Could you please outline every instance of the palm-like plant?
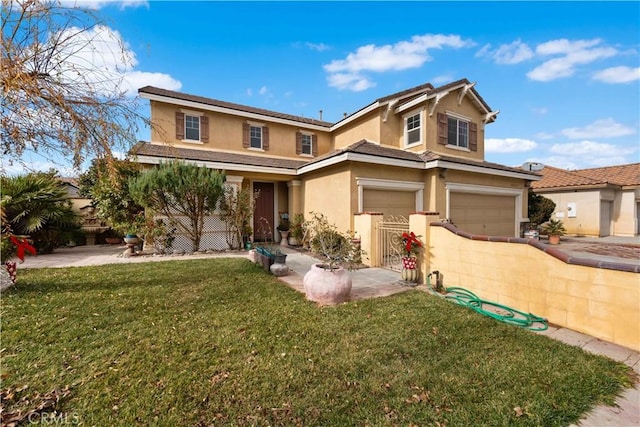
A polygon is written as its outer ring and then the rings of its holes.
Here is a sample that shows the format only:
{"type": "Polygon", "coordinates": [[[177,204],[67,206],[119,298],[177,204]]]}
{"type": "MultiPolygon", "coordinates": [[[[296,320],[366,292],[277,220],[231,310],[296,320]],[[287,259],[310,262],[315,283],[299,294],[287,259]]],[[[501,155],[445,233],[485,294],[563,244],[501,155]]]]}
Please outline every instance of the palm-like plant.
{"type": "Polygon", "coordinates": [[[24,175],[9,177],[5,176],[1,177],[1,187],[0,191],[2,210],[6,220],[5,226],[15,235],[29,235],[39,253],[49,253],[65,239],[80,229],[78,217],[71,208],[71,202],[62,183],[56,179],[55,173],[38,172],[24,175]]]}

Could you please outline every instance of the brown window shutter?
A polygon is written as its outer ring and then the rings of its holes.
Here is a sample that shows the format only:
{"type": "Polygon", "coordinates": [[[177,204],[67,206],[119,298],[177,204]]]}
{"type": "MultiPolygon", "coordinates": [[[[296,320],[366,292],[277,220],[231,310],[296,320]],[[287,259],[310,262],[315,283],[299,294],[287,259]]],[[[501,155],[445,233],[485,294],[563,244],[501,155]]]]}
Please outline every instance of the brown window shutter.
{"type": "Polygon", "coordinates": [[[250,125],[247,123],[243,123],[243,147],[245,148],[249,148],[250,146],[250,125]]]}
{"type": "Polygon", "coordinates": [[[175,115],[176,125],[176,139],[181,140],[183,140],[185,135],[184,118],[184,113],[177,111],[175,115]]]}
{"type": "Polygon", "coordinates": [[[200,119],[200,124],[201,128],[200,133],[201,137],[201,141],[204,143],[208,143],[209,141],[209,121],[207,116],[202,116],[200,119]]]}
{"type": "Polygon", "coordinates": [[[476,151],[478,150],[477,143],[477,124],[474,122],[470,122],[469,125],[469,149],[472,151],[476,151]]]}
{"type": "Polygon", "coordinates": [[[438,144],[446,145],[448,138],[448,120],[446,114],[438,113],[437,116],[438,144]]]}
{"type": "Polygon", "coordinates": [[[296,132],[296,154],[299,155],[302,153],[302,135],[300,132],[296,132]]]}
{"type": "Polygon", "coordinates": [[[265,125],[262,129],[262,146],[263,150],[268,151],[269,149],[269,128],[265,125]]]}
{"type": "Polygon", "coordinates": [[[313,135],[312,138],[312,154],[313,156],[317,156],[318,154],[318,146],[317,135],[313,135]]]}

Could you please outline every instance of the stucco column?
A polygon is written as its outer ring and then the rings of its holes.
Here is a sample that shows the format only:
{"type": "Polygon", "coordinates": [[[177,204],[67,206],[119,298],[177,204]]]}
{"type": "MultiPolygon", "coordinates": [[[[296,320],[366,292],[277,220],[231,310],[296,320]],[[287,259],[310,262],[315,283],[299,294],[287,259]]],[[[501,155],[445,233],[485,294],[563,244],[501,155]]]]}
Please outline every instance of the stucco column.
{"type": "Polygon", "coordinates": [[[291,219],[296,214],[303,214],[302,208],[301,181],[299,180],[292,180],[287,182],[288,190],[288,211],[291,219]]]}
{"type": "Polygon", "coordinates": [[[421,283],[426,283],[426,277],[430,272],[431,258],[431,248],[432,246],[430,230],[430,222],[439,221],[440,217],[438,212],[414,212],[409,217],[409,229],[417,235],[423,244],[423,248],[421,256],[419,258],[420,280],[421,283]]]}
{"type": "Polygon", "coordinates": [[[383,214],[374,212],[366,212],[354,215],[354,230],[356,234],[361,240],[361,248],[364,252],[362,256],[362,263],[370,267],[380,266],[379,257],[379,253],[377,227],[378,223],[383,220],[383,214]]]}

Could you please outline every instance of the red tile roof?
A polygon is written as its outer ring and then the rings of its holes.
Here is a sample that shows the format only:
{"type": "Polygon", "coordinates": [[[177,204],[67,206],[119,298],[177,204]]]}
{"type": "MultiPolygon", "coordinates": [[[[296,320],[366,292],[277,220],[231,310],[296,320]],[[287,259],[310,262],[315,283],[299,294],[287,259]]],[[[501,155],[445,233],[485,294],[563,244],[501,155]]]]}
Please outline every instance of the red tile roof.
{"type": "Polygon", "coordinates": [[[546,189],[570,187],[601,187],[609,185],[626,186],[640,186],[640,163],[606,167],[586,169],[582,169],[570,171],[549,166],[545,166],[540,172],[543,177],[540,181],[534,182],[531,187],[534,189],[546,189]]]}

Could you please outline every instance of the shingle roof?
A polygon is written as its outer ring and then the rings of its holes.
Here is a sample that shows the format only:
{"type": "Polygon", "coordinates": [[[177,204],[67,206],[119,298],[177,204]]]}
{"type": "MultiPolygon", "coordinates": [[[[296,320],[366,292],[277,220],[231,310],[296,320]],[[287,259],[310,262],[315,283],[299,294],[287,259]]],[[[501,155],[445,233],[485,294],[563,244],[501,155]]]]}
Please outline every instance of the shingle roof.
{"type": "Polygon", "coordinates": [[[212,150],[207,150],[183,148],[172,146],[153,144],[143,142],[139,142],[131,149],[131,154],[140,156],[141,155],[162,158],[179,159],[199,161],[207,161],[242,165],[272,167],[295,170],[308,162],[288,159],[234,153],[212,150]]]}
{"type": "Polygon", "coordinates": [[[199,103],[214,106],[245,112],[257,114],[282,119],[296,121],[302,123],[323,126],[328,128],[333,124],[329,122],[293,115],[242,105],[205,97],[181,93],[151,86],[146,86],[138,90],[139,93],[143,93],[199,103]]]}
{"type": "Polygon", "coordinates": [[[508,172],[523,173],[534,176],[539,176],[539,174],[521,169],[490,162],[463,158],[438,154],[432,151],[427,150],[419,156],[426,162],[438,160],[454,163],[485,168],[493,169],[508,172]]]}
{"type": "Polygon", "coordinates": [[[378,144],[370,142],[364,139],[345,147],[331,152],[315,158],[310,164],[320,162],[324,160],[338,156],[345,153],[354,153],[370,155],[378,157],[390,158],[402,160],[406,160],[418,162],[424,162],[416,153],[414,153],[390,147],[382,146],[378,144]]]}
{"type": "Polygon", "coordinates": [[[636,186],[640,185],[640,163],[606,167],[576,170],[570,171],[549,166],[545,166],[540,172],[543,177],[541,180],[532,184],[532,189],[543,189],[573,187],[586,187],[611,185],[624,186],[636,186]]]}

